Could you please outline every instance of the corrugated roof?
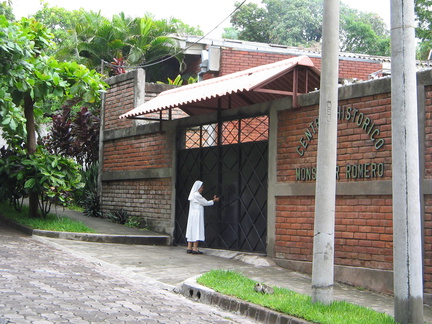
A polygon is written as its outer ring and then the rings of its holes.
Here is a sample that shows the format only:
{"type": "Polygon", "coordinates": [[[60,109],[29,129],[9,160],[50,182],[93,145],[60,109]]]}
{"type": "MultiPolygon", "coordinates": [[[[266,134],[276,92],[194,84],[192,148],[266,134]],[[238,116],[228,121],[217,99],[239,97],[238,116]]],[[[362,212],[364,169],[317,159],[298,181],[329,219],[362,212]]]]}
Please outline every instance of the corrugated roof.
{"type": "MultiPolygon", "coordinates": [[[[198,46],[201,50],[209,46],[214,46],[224,48],[232,48],[232,49],[249,51],[267,53],[275,53],[279,54],[300,56],[305,55],[309,57],[321,58],[322,55],[320,47],[310,49],[302,47],[286,46],[288,45],[266,43],[238,40],[225,39],[207,38],[203,38],[199,36],[190,35],[182,36],[176,35],[172,37],[176,39],[182,48],[188,48],[192,44],[197,44],[197,46],[192,48],[192,50],[198,50],[198,46]]],[[[371,55],[367,54],[344,52],[339,52],[339,58],[342,59],[365,61],[387,62],[391,62],[391,57],[387,56],[371,55]]]]}
{"type": "Polygon", "coordinates": [[[283,97],[292,96],[296,98],[297,94],[310,92],[319,87],[319,71],[315,68],[311,59],[306,56],[301,56],[253,68],[223,76],[165,91],[153,99],[120,116],[119,118],[132,118],[169,109],[179,108],[190,115],[194,115],[212,112],[218,109],[232,109],[273,100],[283,97]]]}

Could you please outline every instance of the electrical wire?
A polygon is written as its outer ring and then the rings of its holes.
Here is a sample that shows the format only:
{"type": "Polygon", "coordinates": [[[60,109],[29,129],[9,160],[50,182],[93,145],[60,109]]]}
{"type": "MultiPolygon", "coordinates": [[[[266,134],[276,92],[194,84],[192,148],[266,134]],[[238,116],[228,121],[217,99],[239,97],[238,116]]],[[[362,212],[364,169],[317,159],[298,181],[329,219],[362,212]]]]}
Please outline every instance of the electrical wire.
{"type": "Polygon", "coordinates": [[[245,0],[237,6],[232,12],[217,25],[207,33],[196,41],[187,47],[165,58],[142,65],[134,66],[127,66],[115,65],[115,64],[104,61],[102,62],[107,66],[113,68],[117,68],[132,69],[132,70],[140,68],[144,68],[162,63],[180,54],[181,54],[196,44],[206,37],[216,29],[229,18],[238,10],[240,9],[247,0],[245,0]]]}

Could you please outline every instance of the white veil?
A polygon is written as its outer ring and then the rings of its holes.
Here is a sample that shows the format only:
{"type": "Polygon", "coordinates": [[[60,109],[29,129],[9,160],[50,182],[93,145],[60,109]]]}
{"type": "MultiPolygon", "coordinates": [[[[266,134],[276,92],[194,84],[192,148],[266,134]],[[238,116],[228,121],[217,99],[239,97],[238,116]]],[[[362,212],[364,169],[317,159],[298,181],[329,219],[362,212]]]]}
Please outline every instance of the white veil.
{"type": "Polygon", "coordinates": [[[193,194],[199,190],[203,184],[203,182],[199,180],[197,180],[193,185],[193,186],[190,192],[188,199],[189,201],[193,199],[193,194]]]}

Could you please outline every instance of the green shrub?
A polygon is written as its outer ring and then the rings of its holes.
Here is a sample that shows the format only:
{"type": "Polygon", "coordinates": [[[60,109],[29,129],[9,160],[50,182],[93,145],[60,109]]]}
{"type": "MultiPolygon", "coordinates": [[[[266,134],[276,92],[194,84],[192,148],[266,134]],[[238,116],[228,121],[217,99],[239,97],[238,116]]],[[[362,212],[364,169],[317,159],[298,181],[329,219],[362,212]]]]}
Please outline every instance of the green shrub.
{"type": "Polygon", "coordinates": [[[84,208],[83,214],[86,216],[90,217],[103,218],[103,213],[101,209],[100,202],[100,198],[98,194],[94,192],[90,191],[87,191],[80,201],[80,205],[84,208]]]}
{"type": "Polygon", "coordinates": [[[112,222],[120,224],[126,224],[128,221],[129,216],[126,210],[122,209],[112,212],[106,213],[105,218],[112,222]]]}
{"type": "Polygon", "coordinates": [[[53,203],[60,204],[64,206],[72,200],[72,192],[82,187],[81,177],[80,173],[81,167],[72,159],[50,154],[45,150],[39,146],[34,154],[28,156],[22,151],[18,153],[2,149],[1,153],[0,168],[0,190],[3,200],[9,200],[11,204],[19,211],[22,205],[22,199],[32,193],[37,196],[39,209],[43,217],[48,214],[53,203]]]}
{"type": "Polygon", "coordinates": [[[145,228],[146,226],[146,222],[141,217],[137,216],[129,216],[127,221],[125,224],[126,226],[140,228],[145,228]]]}
{"type": "Polygon", "coordinates": [[[94,162],[88,169],[82,172],[82,180],[84,183],[84,187],[79,193],[77,197],[78,205],[84,208],[83,214],[87,216],[92,217],[103,218],[103,213],[101,209],[100,202],[100,197],[98,194],[98,178],[99,166],[98,162],[94,162]]]}

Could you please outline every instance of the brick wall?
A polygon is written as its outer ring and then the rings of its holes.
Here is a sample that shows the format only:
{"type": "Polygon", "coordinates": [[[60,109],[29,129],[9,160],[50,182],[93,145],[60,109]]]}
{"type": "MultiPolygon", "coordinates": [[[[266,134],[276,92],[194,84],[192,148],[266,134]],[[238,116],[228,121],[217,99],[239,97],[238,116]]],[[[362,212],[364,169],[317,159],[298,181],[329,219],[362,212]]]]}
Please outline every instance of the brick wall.
{"type": "MultiPolygon", "coordinates": [[[[367,186],[372,183],[391,180],[391,105],[389,93],[385,93],[346,100],[339,100],[337,170],[338,183],[363,183],[367,186]]],[[[338,193],[336,200],[335,219],[335,265],[342,266],[386,270],[393,270],[393,247],[392,200],[391,195],[368,195],[367,191],[357,195],[338,193]]],[[[294,185],[314,184],[316,180],[317,146],[319,129],[318,104],[297,109],[280,110],[278,114],[276,177],[278,183],[290,183],[294,185]]],[[[315,201],[313,191],[308,196],[276,196],[274,257],[278,260],[289,260],[299,262],[312,262],[315,201]]]]}
{"type": "Polygon", "coordinates": [[[111,84],[110,87],[105,95],[105,123],[104,127],[105,131],[129,127],[133,127],[134,121],[132,120],[124,119],[120,120],[118,117],[122,114],[127,112],[134,108],[134,79],[130,78],[120,82],[111,84]]]}
{"type": "MultiPolygon", "coordinates": [[[[423,223],[424,233],[424,286],[426,292],[432,294],[432,194],[427,194],[424,199],[424,219],[423,223]]],[[[424,178],[429,180],[432,179],[432,86],[425,87],[425,116],[424,120],[425,126],[424,133],[424,162],[425,166],[424,171],[424,178]]]]}
{"type": "Polygon", "coordinates": [[[172,143],[164,134],[156,133],[157,134],[142,135],[134,137],[121,138],[107,142],[104,146],[104,155],[103,172],[139,170],[153,168],[167,168],[171,167],[172,143]]]}
{"type": "Polygon", "coordinates": [[[425,108],[426,106],[425,115],[425,146],[425,178],[432,179],[432,86],[430,86],[425,88],[425,108]]]}
{"type": "Polygon", "coordinates": [[[166,178],[164,179],[124,180],[125,181],[108,181],[104,182],[102,193],[102,203],[104,211],[116,211],[123,209],[127,211],[129,216],[139,217],[144,223],[143,225],[148,227],[158,232],[169,233],[171,224],[171,180],[166,178]]]}
{"type": "MultiPolygon", "coordinates": [[[[376,269],[392,270],[393,253],[392,234],[392,201],[390,196],[376,196],[372,197],[362,196],[339,196],[336,201],[335,236],[335,264],[356,267],[362,267],[376,269]]],[[[276,258],[283,259],[312,262],[313,250],[314,212],[315,198],[308,196],[295,196],[291,197],[278,197],[276,203],[276,237],[275,254],[276,258]]]]}
{"type": "Polygon", "coordinates": [[[424,290],[430,294],[432,294],[432,195],[426,195],[424,202],[425,207],[424,230],[424,290]]]}
{"type": "MultiPolygon", "coordinates": [[[[338,191],[335,213],[335,265],[393,271],[393,230],[392,199],[391,194],[368,194],[368,190],[372,190],[380,183],[387,182],[388,186],[392,177],[391,142],[391,93],[383,93],[339,101],[338,139],[337,164],[339,168],[338,184],[363,184],[363,194],[353,195],[338,191]],[[353,178],[353,166],[361,166],[369,168],[369,173],[353,178]],[[374,177],[370,168],[374,164],[376,168],[374,177]],[[351,165],[351,174],[346,170],[351,165]],[[383,167],[382,172],[378,165],[383,167]]],[[[277,183],[304,184],[315,184],[317,140],[319,130],[318,105],[278,111],[276,174],[277,183]]],[[[313,193],[309,195],[277,195],[275,205],[275,240],[274,255],[276,260],[291,260],[295,262],[312,262],[313,251],[314,197],[313,193]]],[[[432,197],[429,183],[423,187],[424,193],[424,291],[428,296],[432,293],[432,197]]],[[[424,117],[420,109],[420,121],[424,121],[424,129],[420,128],[420,145],[424,144],[424,168],[425,180],[432,180],[432,87],[428,85],[425,89],[425,108],[424,117]]]]}
{"type": "MultiPolygon", "coordinates": [[[[362,98],[340,101],[338,127],[338,154],[337,163],[339,167],[339,181],[367,181],[371,179],[380,180],[391,179],[391,112],[390,94],[381,94],[362,98]],[[368,169],[369,177],[358,177],[358,166],[368,169]],[[377,169],[373,170],[370,162],[384,166],[384,174],[380,176],[377,169]]],[[[297,174],[299,168],[312,168],[316,166],[317,139],[319,126],[318,115],[318,105],[299,109],[282,111],[278,113],[277,172],[277,182],[298,181],[297,174]]],[[[313,182],[313,177],[301,180],[313,182]]]]}
{"type": "Polygon", "coordinates": [[[335,248],[335,264],[342,265],[374,269],[393,270],[393,251],[392,202],[391,196],[339,196],[336,201],[335,248]]]}
{"type": "Polygon", "coordinates": [[[276,233],[275,256],[278,259],[284,259],[302,261],[312,261],[313,238],[314,218],[314,198],[307,196],[294,196],[292,197],[277,197],[276,202],[276,233]]]}
{"type": "MultiPolygon", "coordinates": [[[[136,97],[143,95],[134,92],[138,91],[143,92],[144,89],[137,89],[137,84],[144,84],[140,78],[139,74],[131,72],[120,76],[110,82],[110,87],[105,96],[105,134],[103,147],[102,174],[102,209],[104,213],[113,212],[123,209],[131,216],[141,217],[147,227],[158,232],[171,234],[173,230],[173,222],[171,218],[172,207],[171,202],[172,178],[166,171],[172,168],[173,145],[169,135],[155,130],[142,123],[129,119],[118,119],[120,115],[134,108],[136,97]]],[[[150,100],[156,93],[172,87],[165,85],[147,84],[145,96],[146,100],[150,100]]]]}
{"type": "MultiPolygon", "coordinates": [[[[221,48],[221,68],[219,74],[221,76],[253,67],[271,63],[293,57],[293,55],[289,55],[270,53],[251,51],[237,50],[230,48],[221,48]]],[[[368,80],[368,75],[382,69],[381,63],[362,60],[345,59],[341,58],[339,61],[339,78],[345,78],[350,79],[355,78],[363,80],[368,80]]],[[[311,57],[311,58],[316,68],[321,69],[321,58],[311,57]]]]}

